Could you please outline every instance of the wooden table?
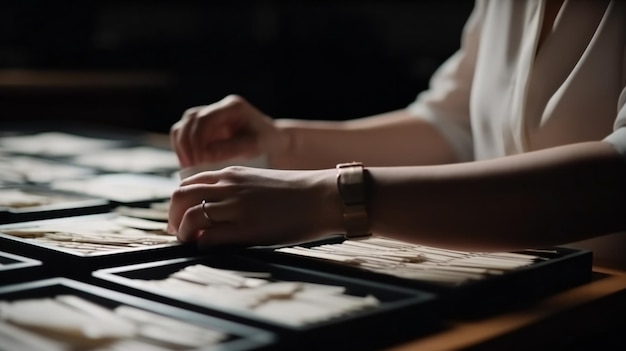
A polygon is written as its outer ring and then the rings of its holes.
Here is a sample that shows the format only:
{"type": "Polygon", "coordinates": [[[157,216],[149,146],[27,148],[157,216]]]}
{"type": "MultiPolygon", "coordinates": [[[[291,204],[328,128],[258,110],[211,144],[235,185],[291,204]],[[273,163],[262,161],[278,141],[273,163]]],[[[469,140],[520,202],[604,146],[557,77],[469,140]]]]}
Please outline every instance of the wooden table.
{"type": "Polygon", "coordinates": [[[474,320],[454,321],[438,332],[388,349],[390,351],[408,351],[425,350],[429,351],[450,350],[581,350],[591,349],[598,350],[626,350],[626,272],[604,268],[595,266],[594,277],[590,283],[580,286],[500,314],[474,320]]]}

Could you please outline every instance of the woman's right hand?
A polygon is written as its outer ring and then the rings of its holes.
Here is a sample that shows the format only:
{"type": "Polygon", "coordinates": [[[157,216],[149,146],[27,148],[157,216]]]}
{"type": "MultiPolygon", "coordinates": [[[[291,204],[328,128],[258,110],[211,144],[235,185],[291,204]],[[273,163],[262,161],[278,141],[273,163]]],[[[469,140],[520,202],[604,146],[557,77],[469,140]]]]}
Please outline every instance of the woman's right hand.
{"type": "Polygon", "coordinates": [[[236,158],[251,158],[263,153],[278,153],[287,149],[289,143],[288,136],[282,135],[274,125],[272,118],[261,112],[240,96],[230,95],[223,99],[210,105],[193,107],[187,110],[179,121],[172,126],[170,133],[171,143],[183,168],[209,163],[227,161],[236,158]]]}

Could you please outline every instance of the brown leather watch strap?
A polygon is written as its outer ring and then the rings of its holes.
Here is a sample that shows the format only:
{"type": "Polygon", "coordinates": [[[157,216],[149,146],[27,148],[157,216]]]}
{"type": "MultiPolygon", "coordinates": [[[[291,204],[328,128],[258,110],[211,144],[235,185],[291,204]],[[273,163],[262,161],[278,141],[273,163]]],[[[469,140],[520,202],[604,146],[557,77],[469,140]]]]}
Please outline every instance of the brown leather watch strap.
{"type": "Polygon", "coordinates": [[[365,204],[365,179],[364,174],[365,170],[363,164],[359,162],[353,162],[349,163],[343,163],[337,164],[337,187],[344,206],[344,223],[346,231],[345,236],[348,239],[362,238],[370,236],[368,213],[365,204]]]}

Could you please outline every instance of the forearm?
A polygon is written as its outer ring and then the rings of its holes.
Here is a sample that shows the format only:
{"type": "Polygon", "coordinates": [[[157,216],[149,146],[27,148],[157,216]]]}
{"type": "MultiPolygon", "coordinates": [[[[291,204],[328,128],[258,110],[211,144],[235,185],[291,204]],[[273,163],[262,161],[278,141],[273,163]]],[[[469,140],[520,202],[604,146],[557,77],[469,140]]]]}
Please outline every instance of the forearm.
{"type": "Polygon", "coordinates": [[[626,229],[626,224],[619,206],[626,194],[626,164],[610,145],[600,142],[589,142],[486,161],[439,166],[391,168],[370,168],[371,180],[369,206],[373,233],[430,245],[472,250],[505,250],[561,244],[597,235],[626,229]]]}
{"type": "Polygon", "coordinates": [[[371,166],[392,166],[437,164],[455,162],[455,156],[453,150],[438,132],[429,123],[410,116],[404,109],[375,116],[347,121],[276,120],[276,125],[280,131],[289,141],[289,146],[284,153],[269,156],[272,167],[290,169],[306,169],[329,168],[338,163],[356,160],[361,161],[371,166]]]}

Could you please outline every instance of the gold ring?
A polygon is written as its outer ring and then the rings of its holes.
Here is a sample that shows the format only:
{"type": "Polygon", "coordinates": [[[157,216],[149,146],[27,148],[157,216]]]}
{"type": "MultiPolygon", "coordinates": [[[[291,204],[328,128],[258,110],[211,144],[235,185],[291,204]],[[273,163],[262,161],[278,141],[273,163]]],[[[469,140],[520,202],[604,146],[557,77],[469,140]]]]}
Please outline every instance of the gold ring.
{"type": "Polygon", "coordinates": [[[207,204],[206,200],[202,200],[201,205],[204,217],[206,218],[210,226],[211,225],[215,222],[214,221],[210,216],[205,205],[207,204]]]}

